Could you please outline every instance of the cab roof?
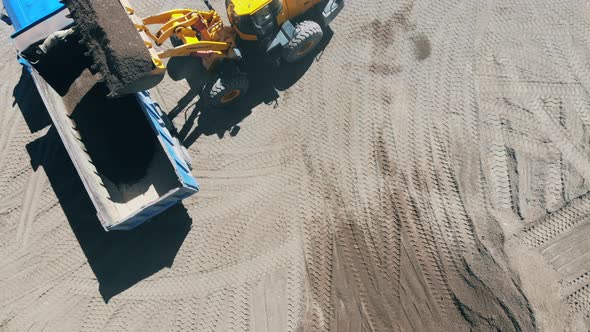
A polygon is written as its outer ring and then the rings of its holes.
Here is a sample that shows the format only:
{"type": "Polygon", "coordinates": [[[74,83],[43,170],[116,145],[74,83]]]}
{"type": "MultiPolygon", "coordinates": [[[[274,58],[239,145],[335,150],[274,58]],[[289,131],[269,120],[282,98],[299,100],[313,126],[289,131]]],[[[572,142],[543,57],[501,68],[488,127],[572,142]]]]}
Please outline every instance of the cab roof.
{"type": "Polygon", "coordinates": [[[244,16],[251,15],[256,12],[263,7],[271,2],[273,0],[233,0],[234,8],[235,13],[240,16],[244,16]]]}

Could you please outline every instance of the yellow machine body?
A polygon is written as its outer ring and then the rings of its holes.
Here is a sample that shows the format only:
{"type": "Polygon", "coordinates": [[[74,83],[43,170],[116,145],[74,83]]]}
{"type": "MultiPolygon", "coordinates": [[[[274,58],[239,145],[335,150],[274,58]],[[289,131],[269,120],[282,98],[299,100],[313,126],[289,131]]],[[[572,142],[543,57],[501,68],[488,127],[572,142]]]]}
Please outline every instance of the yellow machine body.
{"type": "Polygon", "coordinates": [[[306,12],[318,4],[323,0],[240,0],[229,0],[227,10],[229,19],[234,29],[240,37],[240,39],[254,41],[258,39],[257,35],[241,29],[240,20],[251,20],[253,16],[274,2],[278,2],[282,5],[282,9],[276,14],[275,21],[278,26],[281,26],[284,22],[298,17],[306,12]]]}
{"type": "Polygon", "coordinates": [[[236,1],[232,1],[234,11],[237,15],[242,16],[251,15],[270,3],[272,0],[244,0],[236,1]]]}

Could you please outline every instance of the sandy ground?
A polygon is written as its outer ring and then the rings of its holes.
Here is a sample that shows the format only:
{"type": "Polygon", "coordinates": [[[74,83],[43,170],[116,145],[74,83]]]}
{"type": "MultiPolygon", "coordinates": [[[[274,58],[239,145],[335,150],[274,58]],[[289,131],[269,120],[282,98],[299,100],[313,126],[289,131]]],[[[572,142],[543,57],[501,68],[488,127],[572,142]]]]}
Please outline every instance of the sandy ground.
{"type": "MultiPolygon", "coordinates": [[[[165,81],[157,90],[192,154],[195,174],[201,181],[202,192],[131,233],[104,233],[69,159],[48,120],[29,77],[22,75],[7,39],[11,28],[0,26],[0,74],[0,331],[51,330],[347,331],[588,330],[590,314],[590,157],[589,132],[590,120],[589,5],[583,0],[429,1],[351,1],[334,25],[320,58],[273,72],[261,67],[248,100],[233,109],[215,112],[204,108],[187,85],[165,81]],[[279,97],[277,107],[263,103],[279,97]]],[[[149,0],[138,6],[141,15],[194,2],[149,0]]]]}

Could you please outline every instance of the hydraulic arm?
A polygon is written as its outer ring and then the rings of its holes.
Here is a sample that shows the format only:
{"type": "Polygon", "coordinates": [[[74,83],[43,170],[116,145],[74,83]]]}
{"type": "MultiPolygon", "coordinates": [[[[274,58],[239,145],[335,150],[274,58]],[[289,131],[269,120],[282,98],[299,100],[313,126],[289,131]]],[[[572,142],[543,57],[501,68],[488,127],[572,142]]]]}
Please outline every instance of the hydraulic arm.
{"type": "Polygon", "coordinates": [[[235,41],[236,35],[233,29],[224,25],[218,13],[213,10],[207,11],[201,11],[189,9],[176,9],[141,19],[136,16],[132,8],[126,7],[134,25],[140,33],[148,37],[151,41],[146,41],[146,47],[153,48],[152,42],[159,46],[163,45],[168,39],[176,37],[180,45],[157,53],[159,59],[182,56],[197,56],[205,58],[211,58],[240,57],[235,48],[235,41]],[[154,33],[148,28],[152,25],[160,25],[159,29],[154,33]]]}

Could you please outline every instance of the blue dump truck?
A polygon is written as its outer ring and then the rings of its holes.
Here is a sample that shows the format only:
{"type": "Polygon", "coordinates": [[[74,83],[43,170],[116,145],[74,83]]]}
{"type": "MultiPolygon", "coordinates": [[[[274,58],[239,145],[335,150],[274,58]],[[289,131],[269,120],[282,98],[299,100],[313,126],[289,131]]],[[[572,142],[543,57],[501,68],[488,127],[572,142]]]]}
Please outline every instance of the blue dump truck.
{"type": "Polygon", "coordinates": [[[18,54],[18,59],[31,75],[50,116],[96,210],[99,219],[106,230],[128,230],[134,228],[182,200],[196,193],[200,189],[191,172],[190,159],[185,148],[175,136],[170,121],[148,91],[116,98],[109,97],[109,92],[92,68],[77,35],[72,28],[73,22],[68,16],[68,11],[59,0],[2,0],[6,13],[5,20],[12,24],[16,31],[11,37],[18,54]]]}

